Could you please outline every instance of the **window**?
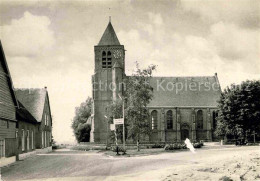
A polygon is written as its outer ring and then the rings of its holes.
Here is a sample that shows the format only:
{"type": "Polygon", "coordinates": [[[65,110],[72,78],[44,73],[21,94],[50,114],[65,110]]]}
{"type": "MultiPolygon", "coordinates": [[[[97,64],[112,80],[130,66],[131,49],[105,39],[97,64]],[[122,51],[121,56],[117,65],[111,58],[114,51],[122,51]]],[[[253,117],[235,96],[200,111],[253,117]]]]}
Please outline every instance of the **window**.
{"type": "Polygon", "coordinates": [[[51,133],[50,131],[49,138],[50,139],[49,142],[52,143],[52,140],[51,133]]]}
{"type": "Polygon", "coordinates": [[[110,51],[107,52],[107,54],[104,50],[102,53],[102,68],[112,68],[112,55],[110,51]]]}
{"type": "Polygon", "coordinates": [[[32,130],[31,135],[31,139],[32,151],[34,148],[34,134],[32,130]]]}
{"type": "Polygon", "coordinates": [[[172,129],[173,127],[173,120],[172,111],[170,110],[168,111],[167,112],[167,129],[172,129]]]}
{"type": "Polygon", "coordinates": [[[152,130],[156,130],[157,128],[158,114],[156,110],[154,110],[153,112],[152,110],[151,117],[152,130]]]}
{"type": "Polygon", "coordinates": [[[27,130],[27,152],[29,149],[29,137],[30,133],[29,135],[29,130],[27,130]]]}
{"type": "Polygon", "coordinates": [[[111,53],[112,52],[108,51],[107,56],[107,68],[112,68],[112,58],[111,53]]]}
{"type": "Polygon", "coordinates": [[[44,131],[45,144],[45,147],[47,147],[47,140],[46,137],[47,139],[46,131],[44,131]]]}
{"type": "Polygon", "coordinates": [[[42,131],[42,148],[44,148],[44,131],[42,131]]]}
{"type": "Polygon", "coordinates": [[[24,130],[22,128],[22,151],[26,150],[25,149],[25,139],[24,130]]]}
{"type": "Polygon", "coordinates": [[[202,110],[199,110],[197,113],[197,128],[199,129],[203,129],[203,114],[202,110]]]}
{"type": "Polygon", "coordinates": [[[106,68],[107,67],[106,62],[107,64],[106,56],[106,52],[104,50],[102,53],[102,68],[106,68]]]}

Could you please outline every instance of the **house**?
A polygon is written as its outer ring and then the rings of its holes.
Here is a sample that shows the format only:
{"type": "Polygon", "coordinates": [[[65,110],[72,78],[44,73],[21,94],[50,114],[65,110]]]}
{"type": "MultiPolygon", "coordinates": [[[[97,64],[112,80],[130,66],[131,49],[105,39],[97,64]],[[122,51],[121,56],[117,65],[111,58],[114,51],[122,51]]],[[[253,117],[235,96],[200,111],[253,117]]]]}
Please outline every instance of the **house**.
{"type": "Polygon", "coordinates": [[[8,68],[3,49],[1,41],[0,42],[0,96],[0,162],[1,162],[0,166],[6,164],[10,162],[15,161],[15,156],[17,153],[16,130],[17,121],[16,116],[16,109],[19,106],[15,95],[11,76],[8,68]],[[4,158],[9,158],[7,159],[4,158]]]}
{"type": "MultiPolygon", "coordinates": [[[[211,76],[165,77],[153,77],[149,80],[149,84],[153,87],[153,98],[148,107],[150,114],[150,119],[152,134],[148,137],[144,137],[143,140],[153,142],[180,142],[187,138],[193,141],[199,140],[210,141],[214,140],[213,134],[216,124],[216,117],[218,113],[217,102],[220,96],[221,92],[217,74],[211,76]]],[[[94,48],[95,58],[94,74],[92,80],[93,114],[91,120],[91,142],[106,142],[109,132],[107,122],[105,117],[106,113],[106,108],[112,101],[117,99],[118,94],[124,95],[123,89],[119,89],[124,80],[130,77],[125,75],[125,52],[124,45],[120,43],[110,21],[99,42],[94,48]]]]}
{"type": "Polygon", "coordinates": [[[27,89],[16,89],[15,92],[18,100],[22,107],[27,110],[20,115],[26,115],[28,119],[26,119],[28,123],[29,119],[31,123],[35,124],[36,127],[26,127],[24,119],[19,120],[19,131],[20,131],[19,135],[23,140],[28,139],[28,141],[23,141],[27,145],[23,148],[23,142],[21,144],[24,151],[29,148],[29,150],[34,149],[38,149],[36,150],[42,149],[46,151],[51,151],[52,133],[52,119],[48,94],[47,87],[43,88],[27,89]],[[23,132],[26,132],[24,138],[23,132]],[[29,140],[36,140],[33,142],[29,140]],[[29,134],[29,139],[28,137],[29,134]]]}
{"type": "Polygon", "coordinates": [[[41,152],[47,152],[51,151],[52,133],[52,119],[47,88],[39,89],[18,89],[14,90],[12,81],[5,57],[2,45],[0,40],[0,57],[1,55],[0,64],[0,161],[0,167],[14,162],[18,159],[26,157],[32,153],[41,152]]]}
{"type": "Polygon", "coordinates": [[[17,118],[18,122],[17,129],[16,133],[17,137],[19,158],[21,159],[22,158],[24,153],[28,153],[36,150],[36,136],[38,132],[38,128],[40,124],[38,122],[31,114],[23,105],[22,103],[18,101],[19,107],[19,109],[17,109],[17,118]]]}

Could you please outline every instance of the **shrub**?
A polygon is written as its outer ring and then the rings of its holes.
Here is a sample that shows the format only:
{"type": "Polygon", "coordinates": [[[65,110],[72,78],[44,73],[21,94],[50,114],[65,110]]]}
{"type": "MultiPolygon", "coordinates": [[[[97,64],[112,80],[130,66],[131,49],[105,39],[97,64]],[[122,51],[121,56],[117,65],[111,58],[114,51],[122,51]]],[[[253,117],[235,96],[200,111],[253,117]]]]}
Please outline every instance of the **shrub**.
{"type": "Polygon", "coordinates": [[[182,144],[181,145],[182,150],[183,149],[187,149],[187,147],[185,143],[184,143],[182,144]]]}
{"type": "MultiPolygon", "coordinates": [[[[125,153],[127,151],[122,147],[118,146],[118,152],[122,152],[125,153]]],[[[111,150],[114,152],[117,152],[117,147],[115,146],[111,146],[111,150]]]]}
{"type": "Polygon", "coordinates": [[[164,148],[164,150],[173,150],[182,149],[183,147],[183,145],[178,143],[173,143],[175,144],[166,144],[164,148]]]}
{"type": "Polygon", "coordinates": [[[89,151],[90,150],[89,146],[85,145],[76,145],[78,146],[74,146],[70,149],[72,150],[85,151],[89,151]]]}
{"type": "Polygon", "coordinates": [[[201,143],[193,143],[193,147],[196,148],[201,148],[201,146],[202,148],[201,143]]]}
{"type": "Polygon", "coordinates": [[[164,148],[166,146],[164,144],[156,143],[153,145],[152,144],[152,148],[164,148]]]}

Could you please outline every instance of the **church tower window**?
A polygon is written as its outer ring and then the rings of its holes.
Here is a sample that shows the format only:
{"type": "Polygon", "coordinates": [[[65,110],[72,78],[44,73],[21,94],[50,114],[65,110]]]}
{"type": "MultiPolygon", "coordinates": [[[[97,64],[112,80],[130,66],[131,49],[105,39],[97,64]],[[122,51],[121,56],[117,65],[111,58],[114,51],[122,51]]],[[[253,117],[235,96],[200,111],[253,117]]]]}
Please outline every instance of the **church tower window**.
{"type": "Polygon", "coordinates": [[[157,111],[155,110],[153,110],[151,114],[151,120],[152,130],[156,130],[157,129],[158,115],[157,111]]]}
{"type": "Polygon", "coordinates": [[[111,53],[112,52],[108,51],[107,56],[107,68],[112,68],[112,58],[111,53]]]}
{"type": "Polygon", "coordinates": [[[203,114],[202,110],[199,110],[197,113],[197,128],[199,129],[203,129],[203,114]]]}
{"type": "Polygon", "coordinates": [[[107,66],[107,58],[106,60],[107,56],[106,58],[106,53],[104,50],[102,53],[102,68],[106,68],[107,66]]]}
{"type": "Polygon", "coordinates": [[[170,110],[168,111],[167,112],[167,129],[172,129],[173,127],[173,120],[172,111],[170,110]]]}

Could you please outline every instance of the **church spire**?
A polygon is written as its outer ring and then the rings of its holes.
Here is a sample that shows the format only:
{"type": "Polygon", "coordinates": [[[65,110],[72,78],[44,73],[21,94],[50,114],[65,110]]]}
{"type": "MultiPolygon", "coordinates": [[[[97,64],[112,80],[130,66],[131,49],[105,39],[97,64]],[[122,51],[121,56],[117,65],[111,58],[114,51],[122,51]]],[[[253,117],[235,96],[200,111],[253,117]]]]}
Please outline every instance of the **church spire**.
{"type": "Polygon", "coordinates": [[[111,23],[111,18],[110,16],[108,25],[100,40],[98,44],[99,45],[120,45],[120,43],[117,37],[113,27],[111,23]]]}

